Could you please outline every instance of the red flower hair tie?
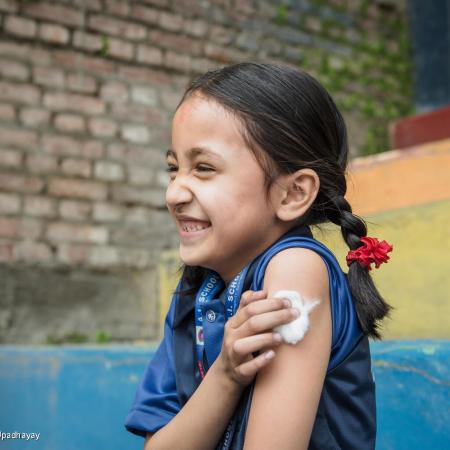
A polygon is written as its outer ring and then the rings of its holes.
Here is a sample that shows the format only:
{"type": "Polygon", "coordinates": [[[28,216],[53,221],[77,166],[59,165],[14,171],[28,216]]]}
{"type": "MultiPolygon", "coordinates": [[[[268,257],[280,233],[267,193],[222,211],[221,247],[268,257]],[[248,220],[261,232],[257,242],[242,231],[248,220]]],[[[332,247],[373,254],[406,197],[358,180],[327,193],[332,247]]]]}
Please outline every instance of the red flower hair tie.
{"type": "Polygon", "coordinates": [[[386,254],[393,250],[393,246],[384,240],[380,242],[377,238],[365,236],[360,239],[363,245],[354,250],[349,251],[346,257],[348,267],[354,261],[358,261],[361,265],[371,271],[371,264],[374,263],[377,269],[382,263],[387,262],[391,258],[386,254]]]}

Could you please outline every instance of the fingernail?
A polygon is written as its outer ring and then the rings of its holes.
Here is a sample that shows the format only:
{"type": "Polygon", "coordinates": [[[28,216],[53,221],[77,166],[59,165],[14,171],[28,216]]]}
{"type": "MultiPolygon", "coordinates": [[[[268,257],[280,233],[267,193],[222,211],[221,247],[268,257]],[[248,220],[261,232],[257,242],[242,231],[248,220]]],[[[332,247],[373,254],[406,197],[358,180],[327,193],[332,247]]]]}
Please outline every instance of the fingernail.
{"type": "Polygon", "coordinates": [[[291,307],[291,301],[287,299],[284,299],[283,302],[284,306],[287,307],[291,307]]]}
{"type": "Polygon", "coordinates": [[[266,359],[270,359],[274,358],[275,354],[275,352],[271,350],[272,351],[267,352],[265,356],[266,359]]]}
{"type": "Polygon", "coordinates": [[[295,317],[297,317],[301,314],[300,313],[296,308],[292,308],[291,310],[291,314],[295,317]]]}
{"type": "Polygon", "coordinates": [[[277,342],[281,342],[282,340],[282,336],[278,333],[274,333],[273,336],[273,340],[277,342]]]}

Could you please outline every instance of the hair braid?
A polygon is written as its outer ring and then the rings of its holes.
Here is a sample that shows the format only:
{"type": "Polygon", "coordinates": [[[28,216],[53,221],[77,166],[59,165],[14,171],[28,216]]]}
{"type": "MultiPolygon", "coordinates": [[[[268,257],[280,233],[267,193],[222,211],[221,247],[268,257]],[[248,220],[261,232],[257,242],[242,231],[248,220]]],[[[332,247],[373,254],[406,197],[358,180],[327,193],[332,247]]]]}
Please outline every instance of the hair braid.
{"type": "MultiPolygon", "coordinates": [[[[378,291],[368,270],[356,261],[350,264],[347,276],[351,293],[354,299],[356,310],[361,327],[364,333],[376,339],[381,339],[378,322],[382,320],[385,316],[389,316],[392,307],[386,303],[378,291]]],[[[364,244],[359,240],[367,235],[367,227],[365,221],[357,215],[353,214],[351,206],[341,194],[333,197],[328,207],[325,212],[329,220],[340,226],[342,235],[349,248],[354,250],[364,244]]]]}

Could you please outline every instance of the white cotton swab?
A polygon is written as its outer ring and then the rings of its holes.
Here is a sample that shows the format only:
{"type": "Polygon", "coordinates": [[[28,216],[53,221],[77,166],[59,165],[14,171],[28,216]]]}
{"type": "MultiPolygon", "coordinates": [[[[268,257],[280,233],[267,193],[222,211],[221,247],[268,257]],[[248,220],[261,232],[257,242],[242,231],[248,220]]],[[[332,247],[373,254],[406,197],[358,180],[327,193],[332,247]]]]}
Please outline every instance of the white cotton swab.
{"type": "Polygon", "coordinates": [[[299,317],[289,323],[278,326],[273,329],[280,334],[284,342],[291,344],[295,344],[301,340],[302,340],[309,328],[309,314],[316,305],[320,303],[320,300],[310,300],[304,299],[297,291],[283,290],[279,290],[272,296],[275,298],[286,298],[290,300],[293,308],[295,308],[300,312],[299,317]]]}

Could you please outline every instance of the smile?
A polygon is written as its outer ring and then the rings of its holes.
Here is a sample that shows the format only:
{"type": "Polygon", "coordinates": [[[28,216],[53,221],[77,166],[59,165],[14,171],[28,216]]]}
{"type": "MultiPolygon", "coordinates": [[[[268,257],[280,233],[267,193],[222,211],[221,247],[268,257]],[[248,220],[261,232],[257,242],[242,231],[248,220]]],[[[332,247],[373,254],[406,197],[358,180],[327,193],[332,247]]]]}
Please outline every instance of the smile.
{"type": "Polygon", "coordinates": [[[189,236],[189,237],[193,237],[201,234],[207,229],[211,227],[211,224],[206,222],[192,221],[180,221],[180,235],[184,237],[189,236]]]}

